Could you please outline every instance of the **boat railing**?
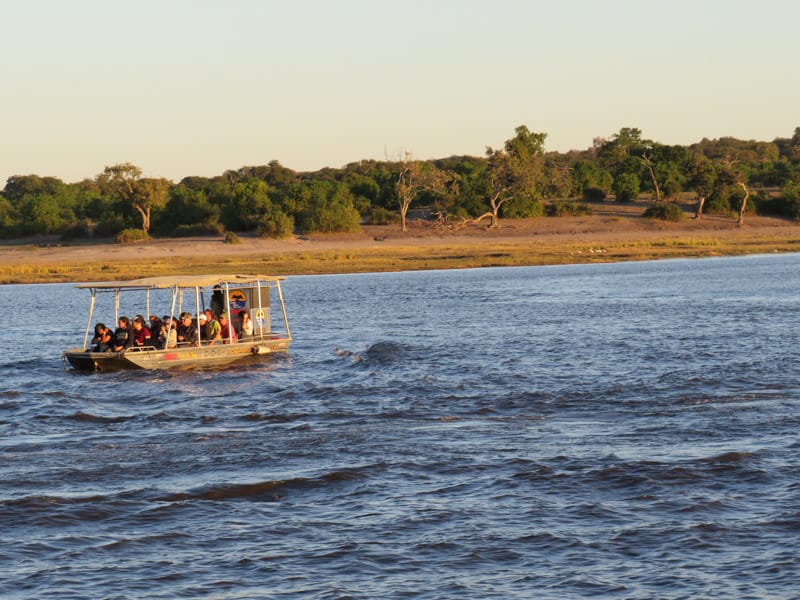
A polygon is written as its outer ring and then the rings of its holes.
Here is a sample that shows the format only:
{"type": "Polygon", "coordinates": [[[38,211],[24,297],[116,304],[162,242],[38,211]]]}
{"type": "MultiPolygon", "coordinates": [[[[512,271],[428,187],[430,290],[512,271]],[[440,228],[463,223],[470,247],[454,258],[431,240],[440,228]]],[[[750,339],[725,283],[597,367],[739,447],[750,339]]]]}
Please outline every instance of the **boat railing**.
{"type": "MultiPolygon", "coordinates": [[[[220,346],[231,344],[226,340],[219,340],[213,341],[205,340],[201,340],[198,346],[198,341],[184,342],[178,342],[177,345],[169,348],[161,348],[153,345],[137,346],[131,346],[125,352],[147,352],[161,350],[173,350],[182,348],[220,346]]],[[[283,333],[273,332],[266,332],[262,333],[255,333],[246,337],[233,340],[232,344],[245,344],[256,343],[269,340],[270,341],[276,340],[289,339],[289,336],[283,333]]]]}

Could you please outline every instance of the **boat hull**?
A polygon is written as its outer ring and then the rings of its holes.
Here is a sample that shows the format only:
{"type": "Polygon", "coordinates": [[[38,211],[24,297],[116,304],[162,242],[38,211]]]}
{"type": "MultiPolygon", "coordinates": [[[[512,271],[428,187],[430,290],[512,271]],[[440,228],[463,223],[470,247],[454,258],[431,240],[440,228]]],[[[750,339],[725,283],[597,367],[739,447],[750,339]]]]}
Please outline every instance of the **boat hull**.
{"type": "Polygon", "coordinates": [[[65,351],[63,357],[74,369],[84,371],[114,371],[136,369],[178,369],[189,370],[223,368],[231,365],[249,362],[276,354],[287,353],[291,339],[276,337],[254,340],[240,341],[229,344],[221,344],[197,346],[187,346],[173,349],[159,350],[152,348],[131,348],[122,352],[91,352],[78,349],[65,351]]]}

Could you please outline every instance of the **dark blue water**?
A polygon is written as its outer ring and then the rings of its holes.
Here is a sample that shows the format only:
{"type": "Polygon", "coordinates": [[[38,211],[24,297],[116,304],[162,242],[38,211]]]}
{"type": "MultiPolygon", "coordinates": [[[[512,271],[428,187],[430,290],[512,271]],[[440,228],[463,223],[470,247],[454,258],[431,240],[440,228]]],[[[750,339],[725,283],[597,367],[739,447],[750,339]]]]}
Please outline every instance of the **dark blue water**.
{"type": "Polygon", "coordinates": [[[296,341],[290,356],[252,367],[209,373],[156,373],[82,374],[63,369],[59,352],[83,337],[87,294],[68,285],[0,286],[0,595],[4,598],[712,598],[800,598],[800,354],[798,350],[800,255],[597,265],[289,278],[284,289],[296,341]]]}

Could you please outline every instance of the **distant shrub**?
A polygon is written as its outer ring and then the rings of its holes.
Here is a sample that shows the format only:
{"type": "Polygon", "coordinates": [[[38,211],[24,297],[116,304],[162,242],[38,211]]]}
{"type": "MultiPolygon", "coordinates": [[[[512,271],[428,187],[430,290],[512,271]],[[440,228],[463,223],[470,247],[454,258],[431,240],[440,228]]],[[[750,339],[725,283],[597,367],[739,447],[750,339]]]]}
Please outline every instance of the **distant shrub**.
{"type": "Polygon", "coordinates": [[[469,219],[473,216],[467,211],[467,209],[461,206],[454,206],[449,209],[446,216],[448,221],[469,219]]]}
{"type": "Polygon", "coordinates": [[[618,202],[632,202],[638,199],[640,191],[640,181],[637,175],[630,173],[621,173],[613,180],[612,189],[618,202]]]}
{"type": "Polygon", "coordinates": [[[508,218],[527,218],[544,216],[545,212],[544,202],[536,198],[522,198],[516,198],[504,204],[501,209],[501,216],[508,218]]]}
{"type": "Polygon", "coordinates": [[[145,241],[151,238],[148,233],[141,229],[124,229],[117,234],[115,239],[117,243],[133,243],[145,241]]]}
{"type": "Polygon", "coordinates": [[[102,238],[113,237],[115,236],[125,228],[125,223],[122,217],[118,215],[112,215],[100,221],[96,226],[94,230],[94,236],[102,238]]]}
{"type": "Polygon", "coordinates": [[[564,216],[579,216],[592,214],[592,208],[585,204],[569,201],[558,201],[550,204],[546,207],[546,212],[547,216],[559,217],[564,216]]]}
{"type": "Polygon", "coordinates": [[[674,203],[668,203],[662,202],[651,206],[643,213],[643,217],[647,218],[671,221],[679,221],[683,219],[683,211],[680,206],[674,203]]]}
{"type": "Polygon", "coordinates": [[[226,231],[224,236],[223,243],[230,244],[240,244],[241,240],[237,234],[231,231],[226,231]]]}
{"type": "Polygon", "coordinates": [[[757,204],[759,214],[764,214],[782,216],[797,220],[800,220],[800,184],[792,182],[783,187],[781,196],[772,198],[768,197],[758,197],[757,204]]]}
{"type": "Polygon", "coordinates": [[[371,207],[369,211],[365,214],[364,222],[369,225],[387,225],[399,222],[400,218],[396,212],[380,207],[371,207]]]}
{"type": "Polygon", "coordinates": [[[223,225],[219,223],[203,223],[199,224],[194,224],[190,225],[186,224],[179,225],[170,233],[174,237],[190,237],[201,236],[218,235],[222,233],[224,229],[223,225]]]}
{"type": "Polygon", "coordinates": [[[725,215],[729,215],[733,213],[733,209],[727,197],[722,197],[714,195],[708,198],[704,206],[704,212],[710,214],[725,215]]]}
{"type": "Polygon", "coordinates": [[[294,218],[277,208],[274,208],[266,212],[258,223],[258,233],[260,237],[277,239],[289,237],[293,234],[294,226],[294,218]]]}
{"type": "Polygon", "coordinates": [[[583,199],[587,201],[601,201],[606,199],[606,192],[600,188],[594,187],[587,187],[583,189],[583,199]]]}
{"type": "Polygon", "coordinates": [[[60,237],[62,241],[68,241],[78,239],[88,238],[91,234],[89,226],[85,221],[81,221],[63,230],[60,237]]]}

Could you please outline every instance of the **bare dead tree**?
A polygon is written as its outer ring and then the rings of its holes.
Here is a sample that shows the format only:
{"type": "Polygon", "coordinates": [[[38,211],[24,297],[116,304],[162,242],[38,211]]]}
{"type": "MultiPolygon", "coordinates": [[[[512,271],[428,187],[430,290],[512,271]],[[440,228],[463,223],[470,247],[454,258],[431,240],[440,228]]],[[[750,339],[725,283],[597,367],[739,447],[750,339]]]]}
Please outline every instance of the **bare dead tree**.
{"type": "Polygon", "coordinates": [[[427,164],[421,161],[415,160],[410,152],[405,152],[403,158],[399,161],[401,167],[396,185],[396,189],[401,218],[401,229],[404,233],[408,230],[407,223],[407,213],[412,202],[423,192],[441,193],[445,191],[449,180],[448,176],[431,164],[427,164]]]}

